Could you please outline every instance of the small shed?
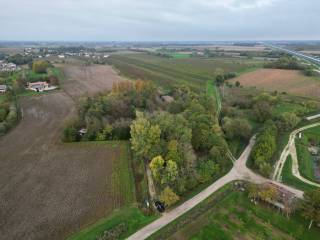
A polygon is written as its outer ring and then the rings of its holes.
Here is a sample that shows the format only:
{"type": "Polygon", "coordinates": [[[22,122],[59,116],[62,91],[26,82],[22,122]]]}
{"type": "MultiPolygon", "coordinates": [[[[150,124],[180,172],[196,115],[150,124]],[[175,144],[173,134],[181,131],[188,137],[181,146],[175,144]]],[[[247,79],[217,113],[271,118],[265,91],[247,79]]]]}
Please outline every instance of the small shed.
{"type": "Polygon", "coordinates": [[[7,86],[5,85],[0,85],[0,93],[6,93],[7,89],[7,86]]]}
{"type": "Polygon", "coordinates": [[[85,128],[81,128],[78,132],[80,136],[84,136],[87,132],[87,129],[85,128]]]}
{"type": "Polygon", "coordinates": [[[164,95],[160,96],[160,97],[163,102],[170,103],[174,101],[174,98],[171,96],[167,95],[164,95]]]}

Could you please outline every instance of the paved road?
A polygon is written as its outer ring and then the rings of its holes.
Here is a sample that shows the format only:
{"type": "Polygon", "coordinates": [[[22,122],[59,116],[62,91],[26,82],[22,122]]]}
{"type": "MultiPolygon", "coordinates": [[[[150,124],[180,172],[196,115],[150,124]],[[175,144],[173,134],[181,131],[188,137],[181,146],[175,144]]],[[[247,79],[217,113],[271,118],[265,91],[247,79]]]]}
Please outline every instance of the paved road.
{"type": "Polygon", "coordinates": [[[303,192],[299,190],[289,187],[278,182],[267,179],[257,174],[256,174],[246,167],[246,162],[255,143],[255,137],[252,137],[248,145],[244,151],[239,158],[235,162],[233,167],[228,174],[219,179],[212,184],[204,190],[189,200],[183,203],[179,206],[167,213],[155,221],[141,229],[127,239],[132,240],[140,240],[145,239],[185,213],[191,209],[222,187],[227,184],[235,180],[244,180],[252,182],[259,184],[267,182],[271,182],[288,190],[294,193],[297,197],[302,198],[303,196],[303,192]]]}
{"type": "Polygon", "coordinates": [[[282,51],[287,53],[291,55],[299,57],[309,61],[318,65],[320,65],[320,59],[314,57],[298,52],[294,51],[281,47],[273,45],[267,44],[265,44],[266,46],[282,51]]]}
{"type": "Polygon", "coordinates": [[[320,122],[318,122],[300,128],[295,130],[290,134],[288,143],[284,149],[280,156],[280,158],[276,164],[276,165],[272,179],[277,181],[281,181],[281,175],[283,167],[288,156],[291,155],[293,163],[292,164],[292,174],[299,179],[304,182],[311,185],[315,186],[320,187],[320,184],[315,183],[301,176],[299,172],[299,168],[296,150],[295,143],[295,139],[297,134],[300,132],[313,127],[320,126],[320,122]]]}

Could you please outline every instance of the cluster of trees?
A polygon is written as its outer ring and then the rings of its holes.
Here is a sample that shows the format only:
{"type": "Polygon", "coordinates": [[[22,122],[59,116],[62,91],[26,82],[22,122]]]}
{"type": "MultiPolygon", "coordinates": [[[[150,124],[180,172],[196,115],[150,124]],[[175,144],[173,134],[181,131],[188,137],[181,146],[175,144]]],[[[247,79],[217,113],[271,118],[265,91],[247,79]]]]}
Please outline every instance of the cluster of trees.
{"type": "Polygon", "coordinates": [[[262,132],[257,136],[257,140],[255,145],[252,150],[251,156],[254,166],[261,174],[265,176],[269,176],[272,170],[272,162],[271,162],[273,154],[274,154],[277,148],[276,143],[277,145],[277,140],[278,130],[275,124],[274,123],[270,121],[270,122],[266,123],[264,128],[262,132]]]}
{"type": "Polygon", "coordinates": [[[217,85],[218,86],[222,86],[226,80],[236,77],[236,73],[234,72],[229,72],[227,73],[218,73],[215,78],[215,82],[217,85]]]}
{"type": "Polygon", "coordinates": [[[250,137],[252,132],[252,128],[247,119],[243,118],[236,118],[224,117],[222,121],[223,130],[224,130],[226,138],[230,140],[235,139],[233,138],[238,138],[244,141],[250,140],[249,139],[250,137]]]}
{"type": "Polygon", "coordinates": [[[31,56],[27,56],[19,54],[14,54],[16,55],[8,56],[6,60],[9,62],[16,63],[14,64],[21,65],[28,64],[32,63],[33,59],[31,56]]]}
{"type": "Polygon", "coordinates": [[[267,68],[284,69],[297,70],[301,70],[305,76],[316,76],[319,74],[315,71],[314,71],[312,67],[305,65],[300,64],[296,58],[287,55],[280,57],[278,60],[265,64],[266,69],[267,68]]]}
{"type": "Polygon", "coordinates": [[[281,57],[275,61],[265,64],[265,67],[268,68],[284,69],[297,70],[303,70],[304,67],[300,64],[299,63],[297,59],[293,57],[289,56],[283,56],[281,57]]]}
{"type": "MultiPolygon", "coordinates": [[[[232,140],[237,139],[242,142],[247,142],[247,141],[251,135],[251,126],[248,120],[248,116],[263,128],[262,132],[258,135],[256,144],[251,155],[252,165],[255,169],[265,176],[269,175],[272,169],[273,159],[275,153],[277,149],[277,142],[279,135],[296,127],[302,119],[292,112],[275,113],[274,108],[280,101],[284,101],[276,94],[262,93],[256,96],[251,96],[247,98],[235,98],[235,102],[230,102],[229,105],[224,105],[222,112],[223,119],[222,120],[222,126],[227,140],[232,140]],[[243,113],[245,111],[245,116],[243,113]]],[[[311,108],[316,107],[316,104],[310,102],[305,103],[311,108]]]]}
{"type": "Polygon", "coordinates": [[[44,60],[37,60],[32,63],[32,71],[36,73],[47,73],[47,69],[51,66],[49,62],[44,60]]]}
{"type": "Polygon", "coordinates": [[[138,81],[132,82],[127,81],[114,84],[111,92],[106,95],[82,98],[78,104],[78,117],[67,121],[64,131],[64,141],[69,142],[83,140],[95,141],[96,140],[128,140],[130,137],[130,125],[135,116],[135,110],[148,111],[154,111],[159,106],[157,103],[157,89],[149,82],[138,81]],[[79,130],[83,128],[87,130],[82,138],[79,134],[79,130]]]}
{"type": "Polygon", "coordinates": [[[231,163],[227,156],[227,147],[221,130],[217,122],[215,114],[215,102],[213,98],[203,94],[196,94],[185,87],[174,90],[173,94],[175,101],[170,104],[166,110],[150,112],[146,113],[138,112],[136,117],[131,126],[131,139],[132,147],[136,161],[144,161],[150,168],[155,182],[161,193],[159,198],[169,205],[174,204],[182,194],[198,185],[209,181],[224,173],[230,167],[231,163]]]}

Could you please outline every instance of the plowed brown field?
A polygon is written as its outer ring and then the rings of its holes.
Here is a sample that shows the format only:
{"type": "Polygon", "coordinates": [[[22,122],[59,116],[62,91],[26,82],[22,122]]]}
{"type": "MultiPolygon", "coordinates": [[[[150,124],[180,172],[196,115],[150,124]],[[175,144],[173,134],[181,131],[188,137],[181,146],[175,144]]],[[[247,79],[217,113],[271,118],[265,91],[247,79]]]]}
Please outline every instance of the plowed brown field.
{"type": "Polygon", "coordinates": [[[66,77],[66,80],[61,82],[62,83],[62,87],[67,94],[74,97],[78,97],[82,95],[93,95],[98,92],[101,92],[105,90],[111,89],[113,83],[118,82],[123,80],[112,68],[111,66],[105,65],[94,65],[90,66],[76,65],[71,65],[67,64],[61,66],[62,69],[66,77]]]}
{"type": "Polygon", "coordinates": [[[290,70],[270,69],[261,69],[245,74],[231,80],[232,84],[238,81],[244,86],[249,87],[256,87],[263,90],[272,91],[285,92],[296,95],[316,98],[320,98],[320,79],[317,79],[305,76],[299,71],[290,70]]]}
{"type": "Polygon", "coordinates": [[[64,120],[74,111],[74,99],[82,94],[87,93],[93,94],[110,88],[112,82],[122,80],[109,66],[98,66],[78,69],[74,68],[66,69],[67,77],[61,87],[67,92],[59,91],[33,97],[27,97],[20,99],[20,103],[23,116],[18,126],[6,135],[0,139],[0,239],[13,240],[22,239],[26,240],[49,239],[64,239],[70,234],[78,230],[85,225],[92,223],[109,213],[116,207],[121,207],[123,203],[118,198],[119,193],[111,189],[113,184],[111,179],[113,163],[125,154],[123,145],[118,145],[86,143],[64,144],[60,142],[64,120]],[[81,86],[74,91],[72,86],[81,86]],[[68,85],[69,80],[74,83],[68,85]]]}

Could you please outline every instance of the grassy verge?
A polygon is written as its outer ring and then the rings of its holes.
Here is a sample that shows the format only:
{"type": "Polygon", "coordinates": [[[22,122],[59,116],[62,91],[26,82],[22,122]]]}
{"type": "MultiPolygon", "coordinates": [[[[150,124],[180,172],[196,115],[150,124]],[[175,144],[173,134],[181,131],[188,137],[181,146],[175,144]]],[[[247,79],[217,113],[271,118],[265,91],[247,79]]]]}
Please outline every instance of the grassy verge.
{"type": "Polygon", "coordinates": [[[316,181],[318,181],[315,177],[314,163],[313,158],[308,149],[308,134],[304,133],[301,139],[297,139],[296,142],[296,146],[297,154],[299,165],[299,171],[302,176],[312,181],[318,182],[316,181]]]}
{"type": "Polygon", "coordinates": [[[303,191],[307,191],[311,190],[316,189],[316,187],[309,185],[299,180],[299,179],[292,175],[292,159],[289,155],[284,165],[282,172],[282,182],[295,188],[299,189],[303,191]]]}
{"type": "Polygon", "coordinates": [[[210,96],[212,96],[214,97],[217,110],[217,117],[219,117],[221,110],[221,101],[220,96],[218,90],[216,86],[213,82],[214,81],[207,81],[206,89],[206,93],[210,96]]]}
{"type": "Polygon", "coordinates": [[[126,226],[126,231],[122,233],[118,236],[118,239],[124,239],[136,231],[143,226],[155,220],[157,216],[145,216],[138,208],[134,207],[122,208],[124,209],[117,210],[110,216],[102,219],[97,222],[89,227],[80,231],[80,232],[68,238],[68,240],[96,240],[98,236],[102,235],[106,231],[110,230],[124,223],[126,226]]]}
{"type": "Polygon", "coordinates": [[[274,209],[262,204],[254,205],[248,198],[246,193],[232,190],[232,185],[228,185],[210,197],[193,209],[149,238],[151,239],[280,239],[318,239],[320,232],[320,228],[314,227],[308,231],[308,222],[301,218],[300,214],[296,213],[289,218],[286,217],[274,209]]]}

